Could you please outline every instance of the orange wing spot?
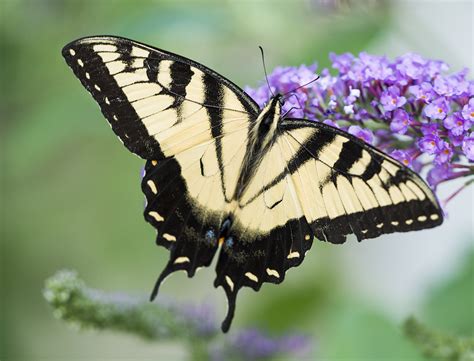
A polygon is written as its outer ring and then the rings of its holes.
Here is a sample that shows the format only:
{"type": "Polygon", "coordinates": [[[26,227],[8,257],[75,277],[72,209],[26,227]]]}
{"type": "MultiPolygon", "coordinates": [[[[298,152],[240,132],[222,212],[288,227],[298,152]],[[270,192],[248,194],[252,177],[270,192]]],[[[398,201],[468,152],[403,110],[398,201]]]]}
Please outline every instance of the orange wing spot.
{"type": "Polygon", "coordinates": [[[220,237],[218,241],[218,245],[221,246],[222,245],[224,241],[224,237],[220,237]]]}

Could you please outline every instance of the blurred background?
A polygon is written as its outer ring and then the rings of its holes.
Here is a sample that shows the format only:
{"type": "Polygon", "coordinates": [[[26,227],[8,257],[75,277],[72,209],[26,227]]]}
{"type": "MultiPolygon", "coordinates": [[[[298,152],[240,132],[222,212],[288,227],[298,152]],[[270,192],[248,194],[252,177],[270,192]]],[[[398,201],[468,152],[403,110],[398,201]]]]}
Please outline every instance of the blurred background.
{"type": "MultiPolygon", "coordinates": [[[[264,78],[258,44],[265,48],[267,67],[317,62],[321,68],[329,65],[328,52],[369,52],[392,57],[411,51],[448,62],[453,72],[465,67],[473,68],[473,1],[243,1],[158,1],[0,0],[1,147],[1,228],[0,360],[20,360],[187,359],[186,351],[180,343],[150,343],[129,335],[75,330],[54,318],[41,293],[45,279],[61,268],[76,269],[89,286],[109,291],[120,290],[147,295],[168,258],[168,252],[154,245],[154,230],[142,219],[143,197],[140,188],[141,160],[126,151],[115,137],[89,94],[85,91],[62,59],[60,49],[67,43],[85,35],[112,34],[132,38],[188,57],[207,65],[242,86],[255,86],[264,78]]],[[[473,235],[473,192],[472,187],[449,203],[447,221],[439,228],[414,233],[388,235],[358,244],[354,238],[342,246],[315,243],[304,264],[288,273],[285,283],[279,286],[266,284],[258,294],[248,289],[242,289],[233,328],[258,327],[276,335],[294,330],[308,334],[314,342],[312,360],[421,360],[417,349],[401,335],[400,324],[412,313],[433,326],[457,334],[472,335],[474,322],[473,235]]],[[[213,288],[214,271],[211,267],[190,280],[180,273],[173,276],[161,290],[162,294],[186,302],[214,305],[219,319],[224,316],[226,304],[223,292],[213,288]]],[[[442,199],[458,185],[448,184],[439,190],[442,199]]]]}

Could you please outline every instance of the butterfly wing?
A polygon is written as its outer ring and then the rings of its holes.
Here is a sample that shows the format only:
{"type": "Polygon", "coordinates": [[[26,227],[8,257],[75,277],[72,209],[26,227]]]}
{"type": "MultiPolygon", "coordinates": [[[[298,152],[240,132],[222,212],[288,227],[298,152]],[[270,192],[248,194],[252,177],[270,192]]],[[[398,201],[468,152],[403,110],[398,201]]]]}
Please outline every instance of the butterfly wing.
{"type": "Polygon", "coordinates": [[[115,133],[130,151],[147,160],[142,186],[147,201],[145,217],[157,230],[157,244],[170,249],[170,260],[158,280],[151,297],[156,295],[160,284],[171,272],[184,269],[191,277],[199,267],[210,265],[217,248],[217,235],[223,215],[236,186],[239,170],[247,148],[248,131],[259,109],[255,102],[233,83],[202,65],[180,56],[123,38],[103,36],[80,39],[69,44],[63,50],[63,56],[81,82],[96,100],[115,133]]]}
{"type": "Polygon", "coordinates": [[[324,124],[301,119],[285,119],[280,122],[277,137],[271,148],[265,155],[253,179],[240,200],[233,237],[239,241],[222,248],[219,258],[215,285],[224,287],[231,308],[222,328],[230,326],[238,290],[244,286],[258,290],[264,282],[279,283],[283,281],[287,270],[300,264],[312,244],[313,237],[334,243],[344,243],[347,235],[353,233],[359,240],[376,237],[384,233],[403,232],[434,227],[442,223],[443,217],[442,211],[433,193],[420,177],[402,164],[350,134],[324,124]]]}
{"type": "Polygon", "coordinates": [[[404,232],[434,227],[442,223],[443,215],[441,208],[434,194],[421,177],[399,162],[354,136],[325,124],[299,119],[286,119],[281,125],[287,149],[292,149],[296,154],[289,163],[287,170],[295,180],[298,196],[302,205],[303,214],[318,238],[334,243],[343,243],[347,234],[354,233],[359,240],[376,237],[382,234],[397,232],[404,232]]]}
{"type": "Polygon", "coordinates": [[[198,63],[183,57],[127,39],[108,36],[96,36],[77,40],[65,46],[62,53],[67,63],[84,86],[94,97],[115,133],[130,151],[145,159],[156,159],[160,155],[169,156],[205,142],[211,142],[221,135],[222,120],[225,115],[230,120],[238,118],[236,122],[253,117],[259,110],[258,105],[237,86],[215,72],[198,63]]]}

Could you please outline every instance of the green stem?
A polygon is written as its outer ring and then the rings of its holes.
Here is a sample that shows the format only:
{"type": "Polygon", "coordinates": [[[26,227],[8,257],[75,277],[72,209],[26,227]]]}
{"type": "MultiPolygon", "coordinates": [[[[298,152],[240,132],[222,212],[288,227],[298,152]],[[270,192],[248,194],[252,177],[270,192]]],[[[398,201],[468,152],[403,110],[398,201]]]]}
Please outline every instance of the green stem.
{"type": "Polygon", "coordinates": [[[445,334],[440,332],[431,330],[412,317],[405,321],[404,326],[404,331],[407,337],[413,341],[421,350],[424,355],[433,359],[443,361],[474,361],[474,338],[462,337],[445,334]]]}
{"type": "Polygon", "coordinates": [[[150,303],[147,299],[120,294],[109,294],[102,291],[87,288],[82,280],[78,278],[76,272],[62,270],[46,281],[44,292],[44,296],[53,309],[56,317],[82,328],[105,329],[127,332],[138,335],[146,339],[153,340],[173,339],[178,338],[193,341],[209,339],[217,334],[217,327],[210,328],[203,332],[198,320],[194,320],[189,317],[183,316],[178,307],[161,303],[150,303]]]}

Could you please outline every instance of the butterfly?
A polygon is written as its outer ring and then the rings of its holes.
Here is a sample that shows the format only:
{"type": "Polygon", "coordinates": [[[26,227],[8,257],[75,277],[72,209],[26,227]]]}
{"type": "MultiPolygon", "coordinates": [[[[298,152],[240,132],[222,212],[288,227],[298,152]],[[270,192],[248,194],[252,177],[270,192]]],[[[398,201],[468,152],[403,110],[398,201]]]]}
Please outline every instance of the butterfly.
{"type": "Polygon", "coordinates": [[[265,282],[278,284],[284,281],[286,270],[301,264],[314,239],[339,244],[345,242],[347,234],[355,234],[358,240],[373,238],[386,233],[411,231],[434,227],[442,223],[443,214],[435,195],[419,176],[404,165],[353,135],[320,122],[289,118],[282,114],[283,95],[275,94],[262,109],[239,87],[214,71],[190,59],[131,40],[112,36],[93,36],[74,41],[64,47],[62,53],[67,63],[98,104],[112,129],[128,150],[147,161],[141,186],[147,201],[143,216],[157,231],[156,243],[170,251],[170,258],[152,290],[151,300],[155,298],[162,282],[173,272],[184,270],[190,278],[201,268],[209,266],[218,252],[214,287],[222,286],[227,296],[228,310],[222,325],[223,333],[229,330],[235,312],[237,292],[244,286],[258,291],[265,282]]]}

